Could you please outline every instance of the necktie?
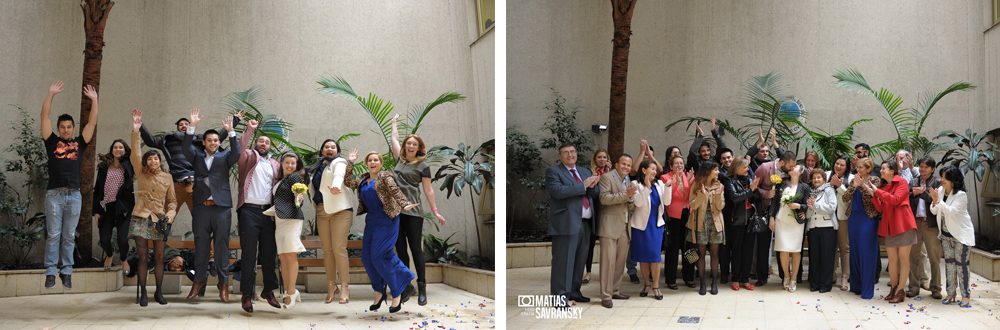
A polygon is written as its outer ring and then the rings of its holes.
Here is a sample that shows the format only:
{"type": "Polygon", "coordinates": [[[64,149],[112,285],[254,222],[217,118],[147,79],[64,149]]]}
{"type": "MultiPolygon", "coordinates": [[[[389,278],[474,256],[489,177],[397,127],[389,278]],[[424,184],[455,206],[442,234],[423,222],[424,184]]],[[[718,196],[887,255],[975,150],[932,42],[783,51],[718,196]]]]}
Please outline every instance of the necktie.
{"type": "MultiPolygon", "coordinates": [[[[577,173],[575,169],[570,169],[573,175],[576,182],[578,183],[582,183],[582,181],[577,173]]],[[[586,198],[586,195],[583,199],[583,204],[584,208],[589,208],[590,204],[589,199],[586,198]]]]}

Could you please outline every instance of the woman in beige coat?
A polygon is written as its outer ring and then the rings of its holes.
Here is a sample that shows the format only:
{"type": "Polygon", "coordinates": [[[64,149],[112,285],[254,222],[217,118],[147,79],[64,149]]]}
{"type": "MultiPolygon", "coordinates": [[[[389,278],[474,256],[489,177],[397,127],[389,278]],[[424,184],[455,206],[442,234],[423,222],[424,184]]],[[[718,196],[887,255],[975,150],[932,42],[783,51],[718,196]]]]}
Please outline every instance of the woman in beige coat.
{"type": "Polygon", "coordinates": [[[725,205],[724,196],[724,186],[718,181],[719,169],[718,163],[707,161],[700,164],[691,187],[690,204],[691,210],[687,224],[687,241],[697,245],[699,252],[697,263],[698,274],[701,282],[699,292],[702,296],[706,294],[705,277],[704,272],[706,247],[712,255],[712,276],[711,291],[713,295],[718,294],[719,261],[718,254],[719,245],[725,243],[724,226],[722,211],[725,205]]]}

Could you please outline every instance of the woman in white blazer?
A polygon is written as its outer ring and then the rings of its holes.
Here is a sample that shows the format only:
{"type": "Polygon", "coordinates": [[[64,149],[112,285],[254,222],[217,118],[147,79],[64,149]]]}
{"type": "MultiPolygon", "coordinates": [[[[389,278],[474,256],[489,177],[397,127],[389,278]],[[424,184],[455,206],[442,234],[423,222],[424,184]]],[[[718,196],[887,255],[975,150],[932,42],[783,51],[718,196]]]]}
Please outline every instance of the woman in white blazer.
{"type": "Polygon", "coordinates": [[[328,285],[328,292],[325,302],[330,304],[337,293],[340,293],[339,304],[345,304],[349,302],[350,292],[348,287],[349,271],[349,262],[347,250],[347,239],[353,219],[352,203],[348,194],[333,194],[330,188],[337,188],[345,192],[344,181],[345,176],[351,175],[353,168],[351,164],[357,157],[357,149],[352,149],[347,158],[343,157],[339,143],[333,139],[328,139],[322,144],[319,152],[321,159],[309,168],[308,180],[313,184],[313,199],[317,221],[317,227],[324,253],[324,264],[328,285]],[[340,274],[340,289],[336,285],[337,273],[340,274]]]}
{"type": "MultiPolygon", "coordinates": [[[[670,204],[672,199],[671,186],[657,179],[657,165],[647,158],[640,163],[637,179],[631,182],[640,188],[632,199],[634,210],[629,222],[631,229],[631,238],[632,260],[639,263],[644,286],[639,296],[645,297],[648,293],[645,289],[650,286],[650,277],[652,273],[652,283],[658,285],[660,270],[661,255],[665,221],[663,220],[665,212],[665,205],[670,204]]],[[[656,300],[662,300],[662,295],[658,286],[652,288],[656,300]]]]}
{"type": "Polygon", "coordinates": [[[954,166],[948,166],[940,169],[941,185],[938,189],[928,191],[932,199],[931,212],[937,216],[939,232],[943,248],[946,268],[947,297],[941,302],[946,305],[956,302],[956,287],[960,288],[963,296],[959,306],[968,308],[970,304],[969,271],[969,253],[970,247],[975,246],[975,240],[973,224],[968,209],[968,198],[966,192],[963,175],[959,169],[954,166]]]}
{"type": "Polygon", "coordinates": [[[836,190],[827,181],[827,176],[822,169],[817,168],[810,171],[809,178],[812,188],[811,195],[807,202],[808,209],[807,214],[808,219],[807,224],[809,247],[809,262],[810,270],[809,275],[810,291],[824,293],[831,291],[833,284],[833,278],[835,266],[838,222],[836,216],[838,202],[836,190]]]}

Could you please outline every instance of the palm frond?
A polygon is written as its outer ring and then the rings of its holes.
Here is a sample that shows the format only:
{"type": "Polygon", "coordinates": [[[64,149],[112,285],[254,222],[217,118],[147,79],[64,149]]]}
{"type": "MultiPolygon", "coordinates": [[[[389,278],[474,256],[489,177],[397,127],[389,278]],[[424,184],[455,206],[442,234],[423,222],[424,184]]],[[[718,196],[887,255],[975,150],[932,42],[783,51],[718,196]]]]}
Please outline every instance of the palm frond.
{"type": "Polygon", "coordinates": [[[915,126],[915,130],[917,135],[921,132],[925,121],[928,117],[932,108],[945,96],[951,93],[961,91],[969,91],[974,90],[976,86],[966,82],[955,82],[944,90],[936,94],[927,93],[919,100],[920,110],[914,110],[914,115],[918,118],[915,126]]]}
{"type": "Polygon", "coordinates": [[[350,96],[354,98],[360,98],[355,92],[348,82],[342,78],[338,76],[327,77],[321,76],[317,83],[322,87],[318,90],[323,93],[333,94],[334,96],[343,95],[350,96]]]}
{"type": "Polygon", "coordinates": [[[427,104],[422,107],[418,106],[413,106],[407,116],[408,122],[406,126],[407,132],[405,135],[415,134],[421,125],[425,117],[429,114],[431,110],[440,105],[447,103],[456,103],[465,99],[467,97],[459,92],[450,91],[440,95],[433,101],[427,104]]]}
{"type": "Polygon", "coordinates": [[[861,73],[855,69],[851,68],[845,70],[835,69],[834,72],[833,77],[837,79],[835,86],[845,88],[850,91],[865,92],[875,94],[875,92],[869,85],[861,73]]]}
{"type": "Polygon", "coordinates": [[[765,99],[767,95],[780,95],[785,86],[781,81],[782,76],[778,71],[773,71],[769,73],[761,76],[753,77],[744,84],[743,90],[745,99],[749,100],[756,99],[765,99]]]}

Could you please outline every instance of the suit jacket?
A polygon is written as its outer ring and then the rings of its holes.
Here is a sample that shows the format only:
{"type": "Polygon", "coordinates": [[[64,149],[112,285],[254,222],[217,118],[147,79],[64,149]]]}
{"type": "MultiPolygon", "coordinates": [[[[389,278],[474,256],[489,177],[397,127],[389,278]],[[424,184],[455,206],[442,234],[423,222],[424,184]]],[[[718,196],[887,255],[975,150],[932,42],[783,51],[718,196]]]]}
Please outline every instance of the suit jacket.
{"type": "Polygon", "coordinates": [[[606,173],[600,177],[599,186],[599,198],[602,206],[599,211],[601,220],[596,231],[598,236],[616,239],[620,237],[627,228],[629,219],[630,199],[627,193],[627,187],[615,169],[606,173]]]}
{"type": "MultiPolygon", "coordinates": [[[[397,185],[392,171],[382,170],[374,177],[374,187],[380,201],[382,202],[384,211],[390,218],[394,218],[400,214],[403,208],[411,203],[402,192],[397,185]]],[[[352,175],[347,175],[344,180],[344,184],[350,188],[357,190],[362,183],[370,178],[371,173],[364,173],[358,179],[354,179],[352,175]]],[[[357,193],[358,205],[357,215],[361,215],[367,213],[372,206],[366,206],[363,202],[360,192],[357,193]]]]}
{"type": "MultiPolygon", "coordinates": [[[[209,156],[203,151],[197,149],[192,145],[194,134],[185,134],[182,146],[185,156],[192,162],[195,174],[192,196],[194,204],[202,204],[211,196],[215,204],[222,207],[232,207],[231,189],[229,181],[229,170],[241,157],[241,147],[238,139],[229,139],[232,147],[228,150],[219,149],[214,155],[209,156]],[[214,157],[212,168],[207,168],[204,157],[214,157]],[[204,183],[207,177],[208,184],[204,183]]],[[[233,126],[238,125],[238,118],[234,120],[233,126]]]]}
{"type": "MultiPolygon", "coordinates": [[[[771,175],[774,175],[776,171],[776,167],[779,163],[780,159],[776,159],[762,164],[754,171],[754,177],[760,177],[761,181],[758,186],[758,191],[760,195],[759,203],[756,207],[758,214],[764,215],[769,213],[772,198],[766,198],[765,196],[772,190],[777,188],[770,179],[771,175]]],[[[773,198],[780,198],[780,195],[776,192],[773,198]]]]}
{"type": "Polygon", "coordinates": [[[931,189],[937,189],[941,184],[939,178],[932,176],[928,181],[927,179],[926,189],[922,194],[918,195],[913,194],[913,188],[921,186],[922,179],[919,173],[916,177],[909,181],[910,201],[911,212],[916,216],[919,198],[920,199],[924,200],[925,213],[927,225],[931,228],[937,228],[937,215],[929,211],[933,200],[927,191],[931,189]]]}
{"type": "Polygon", "coordinates": [[[574,235],[580,233],[584,224],[582,216],[583,204],[583,198],[588,198],[593,209],[593,200],[599,197],[599,184],[587,189],[582,182],[591,176],[591,171],[581,166],[575,167],[580,178],[581,182],[577,183],[573,175],[562,163],[546,169],[545,180],[546,189],[550,198],[550,215],[548,229],[548,235],[574,235]]]}
{"type": "Polygon", "coordinates": [[[314,187],[314,191],[318,191],[322,196],[324,211],[329,214],[352,208],[352,205],[346,193],[334,194],[326,187],[334,186],[346,191],[344,186],[345,178],[352,176],[353,165],[344,157],[337,157],[326,166],[321,174],[321,187],[314,187]]]}
{"type": "Polygon", "coordinates": [[[295,195],[290,188],[296,183],[305,183],[304,178],[297,173],[292,173],[281,180],[274,193],[273,202],[277,218],[284,219],[304,219],[303,213],[301,208],[295,206],[295,195]]]}
{"type": "MultiPolygon", "coordinates": [[[[140,128],[140,133],[143,143],[150,147],[158,149],[163,153],[163,158],[160,163],[169,164],[172,156],[167,145],[169,143],[182,143],[185,134],[181,132],[172,132],[164,134],[162,137],[158,137],[151,134],[143,123],[140,128]]],[[[200,134],[195,134],[192,144],[201,150],[204,151],[203,140],[203,136],[200,134]]],[[[220,144],[228,138],[228,131],[224,129],[219,131],[220,144]]],[[[172,176],[177,169],[171,169],[172,176]]],[[[179,179],[175,177],[174,180],[179,179]]]]}
{"type": "MultiPolygon", "coordinates": [[[[238,196],[237,209],[242,206],[245,201],[247,192],[251,184],[253,176],[254,170],[258,163],[263,157],[255,150],[252,148],[239,150],[242,154],[237,162],[238,168],[238,179],[240,188],[238,192],[238,196]]],[[[249,146],[253,144],[250,140],[253,136],[255,130],[247,125],[239,140],[239,146],[249,146]]],[[[274,159],[269,157],[267,160],[272,167],[274,176],[271,179],[272,186],[277,183],[277,178],[280,174],[280,164],[274,159]]]]}
{"type": "Polygon", "coordinates": [[[672,200],[672,195],[670,191],[662,181],[654,179],[653,184],[657,190],[660,198],[660,206],[655,210],[652,209],[652,189],[646,187],[637,181],[632,181],[633,184],[639,185],[639,190],[634,197],[634,210],[630,222],[630,227],[643,231],[647,229],[651,212],[657,212],[657,227],[661,227],[665,225],[664,215],[666,214],[666,205],[670,204],[672,200]]]}
{"type": "MultiPolygon", "coordinates": [[[[130,159],[126,158],[120,161],[120,165],[123,169],[124,179],[116,194],[116,201],[112,202],[116,207],[115,209],[117,213],[126,215],[130,213],[135,204],[135,200],[133,192],[134,178],[135,178],[134,171],[130,159]]],[[[94,214],[98,214],[102,217],[109,216],[106,213],[106,207],[101,205],[105,192],[105,188],[108,169],[99,169],[94,188],[92,209],[94,214]]]]}

